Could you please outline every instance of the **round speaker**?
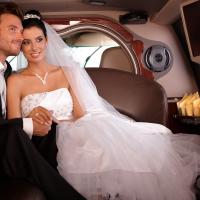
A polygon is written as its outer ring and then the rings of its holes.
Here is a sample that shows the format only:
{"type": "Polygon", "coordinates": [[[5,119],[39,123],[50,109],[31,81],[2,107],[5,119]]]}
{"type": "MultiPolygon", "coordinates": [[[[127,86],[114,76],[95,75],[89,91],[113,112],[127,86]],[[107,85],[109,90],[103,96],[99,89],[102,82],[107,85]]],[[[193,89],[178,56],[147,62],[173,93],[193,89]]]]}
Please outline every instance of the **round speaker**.
{"type": "Polygon", "coordinates": [[[146,50],[144,57],[144,60],[147,67],[151,70],[155,72],[162,72],[169,68],[171,64],[172,59],[171,54],[168,48],[160,45],[154,45],[150,47],[146,50]]]}

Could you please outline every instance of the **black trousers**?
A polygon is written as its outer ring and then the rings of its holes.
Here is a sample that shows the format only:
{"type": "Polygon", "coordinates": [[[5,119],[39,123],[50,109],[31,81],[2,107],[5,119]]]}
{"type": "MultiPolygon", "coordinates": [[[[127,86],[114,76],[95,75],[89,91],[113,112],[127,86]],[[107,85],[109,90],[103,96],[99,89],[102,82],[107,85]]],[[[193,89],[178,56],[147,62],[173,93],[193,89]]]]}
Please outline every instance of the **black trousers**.
{"type": "Polygon", "coordinates": [[[44,137],[34,137],[32,142],[22,129],[20,125],[16,123],[12,123],[10,124],[6,124],[0,125],[0,177],[2,178],[23,179],[32,183],[38,186],[46,195],[48,199],[55,200],[84,200],[85,198],[83,197],[68,184],[59,174],[56,169],[56,156],[57,150],[55,142],[55,125],[52,131],[48,136],[44,137]]]}

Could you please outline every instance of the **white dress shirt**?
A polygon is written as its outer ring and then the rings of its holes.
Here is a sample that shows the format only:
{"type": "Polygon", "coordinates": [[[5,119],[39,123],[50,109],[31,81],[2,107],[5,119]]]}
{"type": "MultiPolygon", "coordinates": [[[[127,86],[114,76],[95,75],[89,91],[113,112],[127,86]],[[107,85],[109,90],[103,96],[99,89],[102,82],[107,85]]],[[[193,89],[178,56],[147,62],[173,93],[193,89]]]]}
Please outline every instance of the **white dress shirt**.
{"type": "Polygon", "coordinates": [[[7,67],[1,63],[0,64],[0,95],[2,106],[2,113],[5,118],[6,115],[6,85],[4,77],[4,73],[7,67]]]}
{"type": "MultiPolygon", "coordinates": [[[[4,73],[7,67],[5,62],[5,64],[2,64],[0,61],[0,96],[2,104],[2,111],[4,116],[6,116],[6,85],[4,75],[4,73]]],[[[31,118],[23,118],[23,130],[26,132],[30,139],[32,138],[33,130],[33,122],[31,118]]]]}

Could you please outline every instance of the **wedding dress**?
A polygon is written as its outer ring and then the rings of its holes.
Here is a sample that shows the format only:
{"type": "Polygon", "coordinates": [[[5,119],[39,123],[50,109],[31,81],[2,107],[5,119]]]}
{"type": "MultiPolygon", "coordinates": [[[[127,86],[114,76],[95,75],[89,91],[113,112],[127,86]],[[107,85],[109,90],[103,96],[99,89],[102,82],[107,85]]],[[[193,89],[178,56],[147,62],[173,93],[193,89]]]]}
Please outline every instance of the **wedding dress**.
{"type": "Polygon", "coordinates": [[[63,121],[58,124],[57,133],[57,141],[58,153],[57,157],[58,165],[58,170],[63,177],[78,191],[84,195],[89,200],[105,199],[134,200],[188,200],[195,199],[194,193],[192,189],[193,184],[199,170],[200,152],[200,148],[198,144],[200,140],[198,136],[189,136],[182,134],[173,135],[167,128],[159,124],[136,122],[128,118],[121,118],[112,113],[101,111],[94,111],[73,122],[73,102],[69,91],[65,88],[61,88],[56,90],[48,92],[31,94],[26,96],[22,100],[21,105],[22,115],[26,117],[35,106],[42,106],[53,111],[53,116],[57,119],[63,121]]]}

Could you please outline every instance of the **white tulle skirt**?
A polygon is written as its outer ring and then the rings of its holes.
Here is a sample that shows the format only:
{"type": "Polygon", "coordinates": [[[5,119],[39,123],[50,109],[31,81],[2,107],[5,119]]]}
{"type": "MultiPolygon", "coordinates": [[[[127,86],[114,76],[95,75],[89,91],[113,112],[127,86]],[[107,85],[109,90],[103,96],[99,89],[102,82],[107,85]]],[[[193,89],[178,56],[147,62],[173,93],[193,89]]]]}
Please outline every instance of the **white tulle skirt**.
{"type": "Polygon", "coordinates": [[[157,124],[136,122],[107,113],[93,113],[85,116],[75,122],[64,122],[58,125],[57,134],[57,139],[58,153],[57,157],[58,165],[58,170],[63,177],[78,191],[89,200],[105,199],[136,200],[189,200],[196,199],[192,188],[200,166],[200,137],[196,135],[172,134],[169,129],[161,125],[157,124]]]}

